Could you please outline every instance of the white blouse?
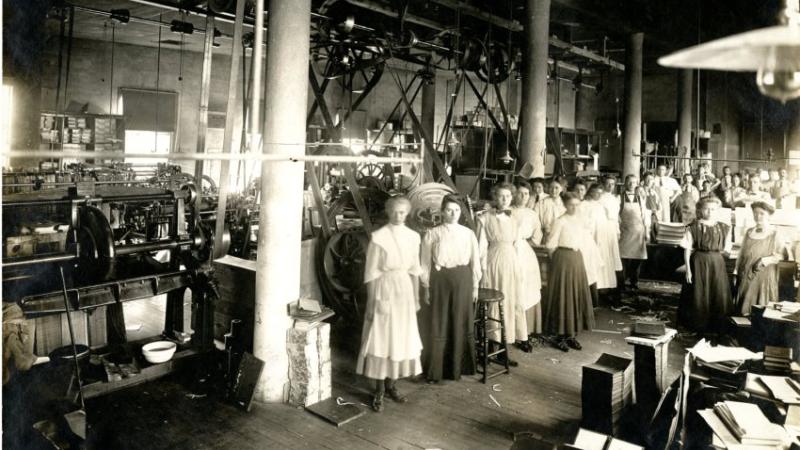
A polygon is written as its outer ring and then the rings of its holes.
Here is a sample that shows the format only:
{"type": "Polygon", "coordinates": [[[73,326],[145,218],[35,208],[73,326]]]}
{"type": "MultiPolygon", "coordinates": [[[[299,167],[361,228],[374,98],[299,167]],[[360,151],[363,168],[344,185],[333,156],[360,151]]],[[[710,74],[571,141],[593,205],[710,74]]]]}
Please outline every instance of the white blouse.
{"type": "Polygon", "coordinates": [[[421,264],[423,273],[420,280],[424,286],[429,286],[430,274],[431,270],[441,270],[441,268],[453,268],[459,266],[470,265],[473,275],[473,286],[478,286],[481,276],[481,268],[479,247],[477,239],[472,230],[459,224],[442,224],[427,231],[421,245],[421,264]]]}
{"type": "Polygon", "coordinates": [[[556,219],[549,234],[545,245],[551,253],[558,247],[563,247],[575,250],[581,250],[585,246],[588,232],[582,217],[578,213],[571,215],[565,214],[556,219]]]}

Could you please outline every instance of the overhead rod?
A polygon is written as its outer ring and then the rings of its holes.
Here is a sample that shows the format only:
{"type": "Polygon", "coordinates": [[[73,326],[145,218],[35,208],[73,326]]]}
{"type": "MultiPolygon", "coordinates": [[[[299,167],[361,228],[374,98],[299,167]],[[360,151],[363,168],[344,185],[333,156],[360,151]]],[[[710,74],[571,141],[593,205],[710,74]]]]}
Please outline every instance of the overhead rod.
{"type": "MultiPolygon", "coordinates": [[[[513,32],[523,32],[523,27],[519,22],[501,17],[481,10],[462,1],[454,0],[429,0],[432,2],[485,21],[491,24],[513,32]]],[[[582,48],[561,40],[554,36],[550,36],[549,41],[550,45],[598,63],[606,65],[616,70],[625,71],[625,65],[587,49],[582,48]]],[[[352,4],[359,4],[374,5],[374,2],[366,0],[346,0],[352,4]]],[[[434,29],[443,29],[443,25],[435,23],[432,24],[434,29]]],[[[396,12],[389,10],[393,15],[397,15],[396,12]]],[[[377,12],[382,12],[377,9],[372,9],[377,12]]],[[[420,25],[429,26],[421,22],[420,25]]]]}
{"type": "MultiPolygon", "coordinates": [[[[172,28],[172,23],[164,22],[158,20],[142,18],[133,16],[130,16],[130,22],[140,23],[163,28],[172,28]]],[[[73,5],[76,11],[84,12],[89,14],[112,18],[112,11],[105,11],[80,5],[73,5]]],[[[193,33],[204,34],[208,31],[205,28],[193,27],[193,33]]],[[[219,33],[216,37],[231,39],[230,35],[218,31],[219,33]]]]}
{"type": "MultiPolygon", "coordinates": [[[[301,155],[267,154],[255,152],[239,153],[167,153],[163,154],[153,153],[124,153],[109,151],[73,151],[29,150],[10,150],[0,152],[4,156],[10,158],[37,158],[41,159],[54,158],[73,158],[110,159],[160,159],[198,161],[244,160],[248,161],[289,162],[299,162],[303,161],[337,163],[367,163],[374,164],[397,163],[408,163],[417,164],[423,161],[418,157],[379,157],[370,155],[366,156],[322,155],[301,155]]],[[[300,145],[313,147],[324,143],[312,144],[288,144],[284,145],[300,145]]],[[[337,143],[330,146],[347,146],[347,143],[337,143]]],[[[415,147],[420,143],[414,143],[415,147]]],[[[273,143],[267,145],[277,145],[273,143]]]]}
{"type": "MultiPolygon", "coordinates": [[[[227,23],[234,24],[236,19],[232,14],[226,13],[216,13],[210,10],[187,6],[181,7],[155,0],[128,0],[134,3],[154,7],[177,12],[185,12],[202,16],[212,16],[217,20],[227,23]]],[[[322,14],[311,12],[312,19],[318,19],[330,21],[331,18],[322,14]]],[[[354,24],[353,29],[364,31],[374,31],[373,29],[362,25],[354,24]]],[[[246,18],[243,25],[248,28],[255,28],[252,20],[246,18]]],[[[266,19],[269,11],[264,11],[264,18],[266,19]]],[[[265,20],[264,23],[268,22],[265,20]]]]}

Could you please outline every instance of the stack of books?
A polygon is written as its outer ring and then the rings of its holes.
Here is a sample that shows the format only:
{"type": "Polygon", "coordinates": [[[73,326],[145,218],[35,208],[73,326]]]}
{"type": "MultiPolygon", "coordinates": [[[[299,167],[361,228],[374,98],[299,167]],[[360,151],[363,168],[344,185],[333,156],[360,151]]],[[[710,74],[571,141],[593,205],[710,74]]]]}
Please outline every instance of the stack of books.
{"type": "Polygon", "coordinates": [[[293,320],[293,329],[300,331],[307,331],[316,327],[323,321],[335,315],[333,310],[321,304],[318,300],[302,298],[295,302],[289,304],[289,313],[293,320]]]}
{"type": "Polygon", "coordinates": [[[791,372],[792,368],[793,352],[793,348],[787,347],[765,346],[763,364],[765,369],[770,372],[777,372],[784,373],[791,372]]]}
{"type": "Polygon", "coordinates": [[[717,402],[713,409],[701,410],[700,414],[713,430],[716,443],[726,448],[742,446],[755,449],[762,448],[779,448],[787,439],[787,434],[782,426],[770,422],[757,405],[748,403],[729,401],[717,402]]]}
{"type": "Polygon", "coordinates": [[[698,359],[692,374],[695,378],[701,379],[707,384],[720,388],[732,390],[739,390],[745,387],[748,371],[746,362],[733,360],[729,361],[708,362],[698,359]]]}
{"type": "Polygon", "coordinates": [[[656,229],[656,241],[662,244],[679,245],[682,240],[686,230],[686,226],[682,223],[678,222],[658,222],[656,229]]]}
{"type": "Polygon", "coordinates": [[[604,353],[595,363],[583,367],[582,396],[583,426],[588,429],[611,435],[616,434],[619,430],[620,421],[625,407],[632,403],[633,370],[634,366],[630,359],[604,353]]]}

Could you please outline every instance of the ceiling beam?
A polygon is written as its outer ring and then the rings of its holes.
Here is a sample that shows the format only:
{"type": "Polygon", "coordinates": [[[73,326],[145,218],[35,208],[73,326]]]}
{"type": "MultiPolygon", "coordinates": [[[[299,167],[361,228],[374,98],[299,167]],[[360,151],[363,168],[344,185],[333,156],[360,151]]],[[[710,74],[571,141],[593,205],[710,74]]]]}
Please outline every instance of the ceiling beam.
{"type": "Polygon", "coordinates": [[[523,26],[517,21],[504,18],[484,11],[474,6],[472,6],[464,2],[456,0],[428,0],[431,2],[463,13],[482,20],[493,25],[515,32],[520,32],[523,30],[523,26]]]}
{"type": "MultiPolygon", "coordinates": [[[[486,22],[513,32],[523,32],[523,25],[516,21],[507,19],[481,10],[462,1],[456,0],[429,0],[433,3],[450,8],[473,17],[480,19],[486,22]]],[[[616,70],[625,71],[625,66],[623,64],[587,49],[578,47],[561,40],[554,36],[549,37],[549,44],[556,48],[600,64],[606,65],[616,70]]]]}
{"type": "MultiPolygon", "coordinates": [[[[384,15],[395,18],[399,18],[399,12],[394,10],[374,1],[368,0],[344,0],[349,4],[359,7],[384,15]]],[[[411,14],[405,14],[403,19],[409,22],[439,31],[443,31],[447,29],[445,26],[435,21],[411,14]]]]}
{"type": "Polygon", "coordinates": [[[549,40],[550,45],[554,47],[598,63],[606,65],[613,69],[619,70],[624,72],[625,68],[625,65],[607,57],[598,54],[585,48],[581,48],[567,42],[561,40],[556,37],[551,36],[549,40]]]}

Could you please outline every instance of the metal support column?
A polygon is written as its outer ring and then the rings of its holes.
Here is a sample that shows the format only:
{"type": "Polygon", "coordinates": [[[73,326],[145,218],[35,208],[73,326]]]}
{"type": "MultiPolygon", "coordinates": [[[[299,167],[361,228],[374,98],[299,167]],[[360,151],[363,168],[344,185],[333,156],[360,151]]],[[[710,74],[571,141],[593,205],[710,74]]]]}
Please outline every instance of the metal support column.
{"type": "MultiPolygon", "coordinates": [[[[692,127],[692,109],[693,73],[693,69],[682,69],[678,75],[678,106],[677,110],[678,130],[678,149],[677,156],[691,157],[692,141],[691,137],[692,127]]],[[[690,164],[690,160],[686,159],[681,161],[680,168],[676,167],[682,173],[687,173],[691,171],[690,164]]]]}
{"type": "Polygon", "coordinates": [[[640,176],[641,160],[634,155],[639,153],[641,148],[642,108],[642,54],[644,33],[639,32],[629,35],[626,50],[625,93],[625,111],[623,153],[623,176],[631,175],[640,176]]]}
{"type": "MultiPolygon", "coordinates": [[[[262,162],[261,177],[261,201],[259,215],[258,252],[256,276],[254,343],[254,356],[269,362],[269,370],[265,370],[256,387],[256,400],[282,403],[286,398],[289,365],[286,347],[286,333],[290,324],[286,305],[299,297],[300,282],[302,217],[300,200],[303,195],[303,165],[286,162],[262,162]]],[[[271,0],[267,36],[267,58],[265,103],[263,126],[263,153],[287,156],[301,156],[305,154],[308,83],[308,65],[311,0],[271,0]]]]}
{"type": "Polygon", "coordinates": [[[522,97],[520,131],[520,153],[523,162],[528,162],[533,165],[533,177],[543,177],[545,170],[546,136],[547,84],[549,33],[550,0],[527,0],[526,5],[524,28],[526,45],[523,59],[524,63],[522,78],[522,97]]]}
{"type": "MultiPolygon", "coordinates": [[[[427,135],[432,137],[435,136],[434,131],[436,85],[435,73],[431,79],[427,79],[423,78],[422,83],[421,116],[420,118],[422,127],[427,135]]],[[[433,174],[433,161],[429,158],[424,158],[423,165],[423,169],[420,176],[419,183],[421,184],[430,181],[435,181],[433,174]]]]}

